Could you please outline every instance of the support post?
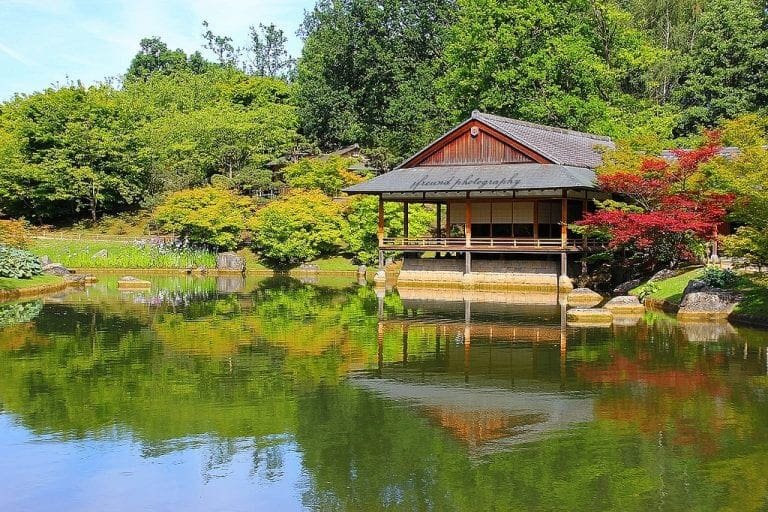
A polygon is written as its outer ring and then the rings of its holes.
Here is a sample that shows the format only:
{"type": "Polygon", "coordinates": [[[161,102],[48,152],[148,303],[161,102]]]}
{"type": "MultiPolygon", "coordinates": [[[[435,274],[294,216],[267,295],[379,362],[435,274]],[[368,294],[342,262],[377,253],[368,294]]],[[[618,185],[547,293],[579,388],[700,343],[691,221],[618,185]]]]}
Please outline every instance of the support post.
{"type": "Polygon", "coordinates": [[[561,252],[561,260],[560,264],[561,268],[561,272],[560,273],[561,277],[567,278],[568,276],[567,265],[567,254],[565,251],[561,252]]]}
{"type": "Polygon", "coordinates": [[[712,251],[710,259],[710,262],[716,265],[720,264],[718,241],[718,227],[719,226],[715,225],[713,231],[712,251]]]}
{"type": "Polygon", "coordinates": [[[442,236],[442,204],[438,203],[436,205],[437,209],[436,228],[436,232],[437,238],[441,238],[442,236]]]}
{"type": "Polygon", "coordinates": [[[561,248],[567,248],[568,226],[568,212],[567,191],[563,189],[562,193],[561,206],[561,248]]]}
{"type": "Polygon", "coordinates": [[[471,254],[468,250],[465,253],[465,274],[470,274],[471,272],[471,254]]]}
{"type": "Polygon", "coordinates": [[[465,244],[467,247],[471,247],[472,225],[472,204],[468,193],[465,204],[465,244]]]}
{"type": "MultiPolygon", "coordinates": [[[[586,191],[584,192],[585,196],[582,205],[582,220],[588,212],[588,192],[586,191]]],[[[585,232],[583,238],[583,248],[585,252],[588,248],[588,238],[585,232]]]]}
{"type": "Polygon", "coordinates": [[[384,235],[384,201],[382,196],[380,194],[379,198],[378,209],[378,228],[377,232],[379,247],[383,247],[384,235]]]}
{"type": "Polygon", "coordinates": [[[404,201],[403,206],[403,223],[404,237],[407,239],[409,236],[409,203],[404,201]]]}
{"type": "Polygon", "coordinates": [[[378,265],[378,270],[383,272],[385,267],[384,263],[385,261],[384,256],[384,252],[383,250],[379,250],[378,265]]]}

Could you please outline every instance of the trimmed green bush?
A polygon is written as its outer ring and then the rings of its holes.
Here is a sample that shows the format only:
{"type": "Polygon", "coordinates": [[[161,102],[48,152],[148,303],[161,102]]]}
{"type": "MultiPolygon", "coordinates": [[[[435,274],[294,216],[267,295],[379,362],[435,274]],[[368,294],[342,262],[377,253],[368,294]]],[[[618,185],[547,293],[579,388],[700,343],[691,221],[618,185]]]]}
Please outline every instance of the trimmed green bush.
{"type": "Polygon", "coordinates": [[[707,266],[704,270],[699,278],[699,280],[710,286],[718,288],[733,288],[738,282],[738,275],[732,271],[715,266],[707,266]]]}

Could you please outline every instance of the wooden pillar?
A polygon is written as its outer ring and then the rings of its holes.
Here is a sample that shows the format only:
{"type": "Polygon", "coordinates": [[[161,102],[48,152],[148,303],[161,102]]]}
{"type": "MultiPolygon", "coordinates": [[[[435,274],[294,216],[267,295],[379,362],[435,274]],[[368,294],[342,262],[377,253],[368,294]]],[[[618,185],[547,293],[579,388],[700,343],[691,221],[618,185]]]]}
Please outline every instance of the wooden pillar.
{"type": "Polygon", "coordinates": [[[438,203],[436,205],[437,209],[436,228],[436,234],[438,238],[442,238],[442,204],[438,203]]]}
{"type": "Polygon", "coordinates": [[[383,246],[384,236],[384,201],[382,196],[379,196],[378,213],[378,229],[377,233],[379,245],[380,247],[383,246]]]}
{"type": "Polygon", "coordinates": [[[403,203],[403,223],[404,237],[407,239],[409,236],[409,204],[407,201],[403,203]]]}
{"type": "Polygon", "coordinates": [[[450,238],[451,234],[451,228],[450,230],[451,222],[450,224],[451,210],[451,204],[450,202],[446,202],[446,208],[445,231],[445,235],[444,235],[446,238],[450,238]]]}
{"type": "Polygon", "coordinates": [[[563,189],[562,193],[561,206],[561,245],[564,249],[567,247],[568,227],[568,208],[567,191],[563,189]]]}
{"type": "Polygon", "coordinates": [[[537,200],[533,200],[533,236],[536,241],[539,237],[539,204],[537,200]]]}
{"type": "Polygon", "coordinates": [[[471,272],[471,252],[467,251],[465,253],[465,274],[470,274],[471,272]]]}
{"type": "Polygon", "coordinates": [[[564,250],[561,254],[561,276],[564,277],[568,277],[567,264],[567,254],[564,250]]]}
{"type": "Polygon", "coordinates": [[[465,204],[465,244],[467,247],[471,246],[472,224],[472,204],[468,193],[465,204]]]}
{"type": "MultiPolygon", "coordinates": [[[[585,196],[583,200],[582,207],[582,220],[588,212],[588,193],[586,190],[584,193],[585,196]]],[[[586,251],[588,247],[588,239],[586,233],[583,236],[583,249],[586,251]]]]}

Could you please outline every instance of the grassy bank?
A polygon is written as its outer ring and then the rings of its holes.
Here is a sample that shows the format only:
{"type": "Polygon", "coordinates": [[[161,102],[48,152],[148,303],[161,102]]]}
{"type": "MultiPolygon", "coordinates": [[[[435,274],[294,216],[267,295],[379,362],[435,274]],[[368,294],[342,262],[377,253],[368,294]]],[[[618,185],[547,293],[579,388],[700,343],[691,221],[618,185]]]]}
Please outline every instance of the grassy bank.
{"type": "Polygon", "coordinates": [[[211,268],[215,267],[216,259],[214,254],[208,251],[194,250],[172,251],[149,246],[141,246],[131,242],[113,241],[67,240],[45,239],[36,241],[30,248],[32,252],[40,256],[46,255],[54,262],[60,263],[69,268],[96,268],[151,269],[179,269],[191,267],[202,267],[211,268]],[[106,251],[106,256],[101,257],[95,256],[102,251],[106,251]]]}
{"type": "MultiPolygon", "coordinates": [[[[69,268],[100,269],[151,269],[168,270],[204,267],[209,269],[216,267],[216,255],[212,252],[197,250],[169,251],[149,246],[141,246],[129,241],[60,240],[56,239],[37,239],[29,249],[38,256],[47,256],[54,262],[60,263],[69,268]],[[106,256],[95,256],[102,251],[106,251],[106,256]]],[[[349,259],[342,257],[331,257],[312,262],[323,272],[342,272],[355,271],[357,267],[349,259]]],[[[246,248],[237,252],[245,258],[247,269],[253,271],[271,271],[261,264],[255,254],[246,248]]]]}
{"type": "MultiPolygon", "coordinates": [[[[733,289],[742,294],[744,298],[736,307],[734,311],[735,315],[752,319],[761,322],[768,323],[768,276],[749,274],[742,274],[733,289]]],[[[647,297],[656,301],[664,301],[678,306],[682,300],[684,289],[691,280],[699,277],[704,269],[697,269],[672,278],[655,282],[657,289],[647,297]]],[[[631,294],[638,294],[643,285],[632,290],[631,294]]]]}
{"type": "Polygon", "coordinates": [[[0,277],[0,292],[11,292],[26,289],[59,284],[63,282],[62,278],[56,276],[42,275],[27,279],[20,279],[0,277]]]}
{"type": "MultiPolygon", "coordinates": [[[[655,291],[646,297],[656,301],[665,301],[675,305],[679,305],[683,297],[683,292],[685,288],[690,281],[699,277],[704,270],[699,268],[668,279],[656,281],[653,283],[656,287],[655,291]]],[[[632,290],[630,294],[638,295],[646,283],[632,290]]]]}

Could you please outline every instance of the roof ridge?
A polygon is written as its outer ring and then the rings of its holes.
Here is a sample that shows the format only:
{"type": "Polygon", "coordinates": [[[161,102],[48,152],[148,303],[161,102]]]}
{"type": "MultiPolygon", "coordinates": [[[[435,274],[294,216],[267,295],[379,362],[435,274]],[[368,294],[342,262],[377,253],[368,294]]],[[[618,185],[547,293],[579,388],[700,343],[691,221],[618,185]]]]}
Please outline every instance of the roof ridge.
{"type": "Polygon", "coordinates": [[[613,142],[610,137],[584,132],[556,127],[510,118],[493,114],[490,114],[474,110],[471,116],[472,119],[485,119],[493,121],[497,121],[529,127],[562,134],[573,135],[605,142],[613,142]]]}

